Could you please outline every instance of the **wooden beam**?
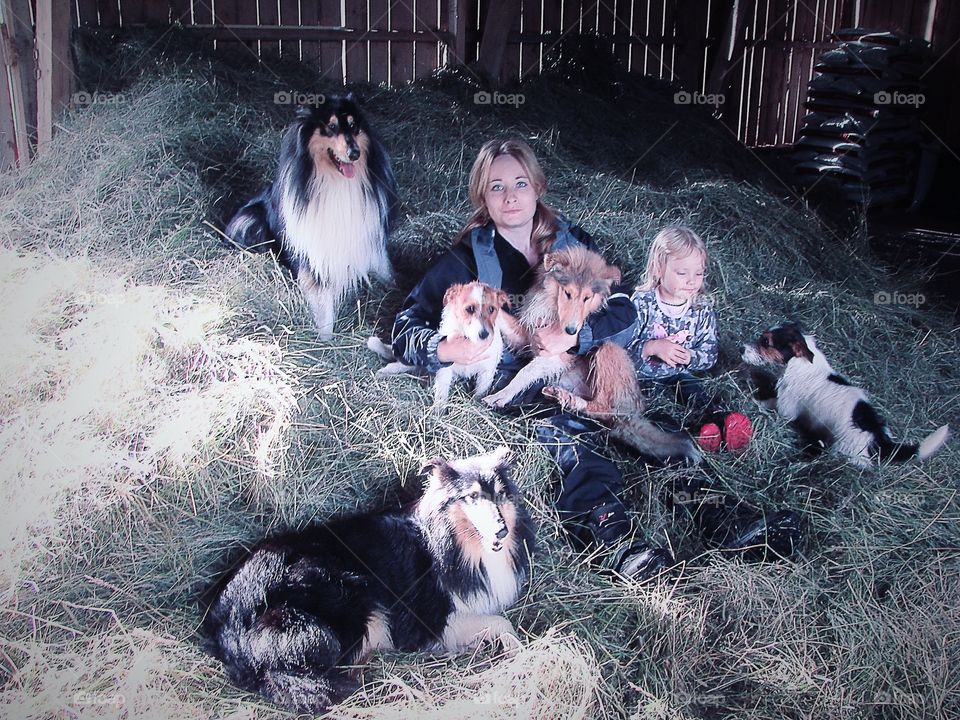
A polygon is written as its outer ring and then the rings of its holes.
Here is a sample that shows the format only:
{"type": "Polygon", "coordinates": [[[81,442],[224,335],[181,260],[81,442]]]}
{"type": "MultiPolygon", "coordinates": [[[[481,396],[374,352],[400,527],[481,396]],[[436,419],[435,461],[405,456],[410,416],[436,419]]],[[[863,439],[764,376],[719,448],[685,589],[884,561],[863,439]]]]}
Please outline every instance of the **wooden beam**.
{"type": "Polygon", "coordinates": [[[478,71],[496,86],[500,84],[505,52],[509,35],[512,29],[519,4],[514,0],[491,0],[486,18],[483,34],[480,44],[478,63],[478,71]]]}
{"type": "Polygon", "coordinates": [[[10,80],[10,103],[14,128],[14,139],[18,166],[22,168],[28,164],[31,156],[32,143],[36,138],[37,118],[37,78],[34,54],[34,32],[31,24],[29,0],[3,0],[3,62],[10,80]]]}
{"type": "Polygon", "coordinates": [[[38,151],[42,151],[52,140],[56,120],[69,101],[73,85],[73,70],[69,45],[72,13],[70,0],[37,0],[36,17],[36,38],[39,74],[38,79],[38,151]]]}
{"type": "Polygon", "coordinates": [[[722,93],[728,81],[728,73],[737,65],[739,60],[738,56],[743,50],[743,32],[746,19],[747,0],[733,0],[733,2],[721,42],[709,73],[706,88],[706,94],[718,94],[722,93]]]}
{"type": "Polygon", "coordinates": [[[452,39],[448,44],[449,51],[448,64],[453,65],[465,65],[466,43],[467,0],[447,0],[448,10],[446,14],[445,24],[440,27],[446,31],[452,39]]]}
{"type": "Polygon", "coordinates": [[[288,40],[341,41],[354,42],[358,41],[381,42],[393,41],[412,42],[436,41],[438,35],[443,42],[452,42],[453,38],[448,32],[428,33],[409,30],[395,30],[381,29],[359,30],[316,25],[290,26],[271,26],[228,24],[187,26],[189,30],[196,31],[204,36],[218,39],[247,40],[288,40]]]}

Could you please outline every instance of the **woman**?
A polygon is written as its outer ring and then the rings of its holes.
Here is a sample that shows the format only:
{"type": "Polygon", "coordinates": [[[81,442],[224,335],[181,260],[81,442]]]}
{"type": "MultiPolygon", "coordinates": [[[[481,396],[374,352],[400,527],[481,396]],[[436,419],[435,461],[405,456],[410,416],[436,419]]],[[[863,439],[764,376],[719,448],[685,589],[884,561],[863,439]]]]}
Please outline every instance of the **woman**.
{"type": "MultiPolygon", "coordinates": [[[[475,209],[454,246],[436,262],[406,299],[393,327],[393,348],[397,358],[435,373],[442,365],[454,362],[469,363],[482,354],[486,345],[440,335],[438,331],[444,293],[451,285],[479,280],[521,299],[530,288],[544,253],[578,243],[595,250],[591,236],[555,213],[542,201],[547,189],[545,176],[530,147],[518,140],[494,140],[483,145],[471,170],[468,193],[475,209]]],[[[661,570],[674,562],[669,551],[632,540],[633,531],[620,495],[624,484],[616,465],[598,454],[590,440],[600,427],[567,414],[556,414],[538,429],[538,439],[548,447],[563,473],[556,504],[571,535],[582,545],[601,550],[609,567],[627,576],[644,577],[661,570]]],[[[570,351],[582,354],[608,340],[625,346],[635,336],[637,313],[628,295],[616,288],[603,310],[591,316],[579,335],[570,336],[560,328],[548,328],[537,333],[532,344],[542,352],[555,353],[570,351]]],[[[508,356],[500,367],[506,377],[519,368],[516,359],[508,356]]]]}

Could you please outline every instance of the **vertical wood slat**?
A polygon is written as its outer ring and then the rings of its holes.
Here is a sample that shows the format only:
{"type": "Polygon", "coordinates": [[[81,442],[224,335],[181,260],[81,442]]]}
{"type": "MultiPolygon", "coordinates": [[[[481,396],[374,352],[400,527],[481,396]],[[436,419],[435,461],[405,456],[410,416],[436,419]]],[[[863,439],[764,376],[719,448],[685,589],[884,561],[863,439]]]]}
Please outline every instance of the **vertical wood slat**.
{"type": "MultiPolygon", "coordinates": [[[[257,16],[259,25],[278,25],[280,21],[277,0],[257,0],[257,16]]],[[[261,57],[265,55],[277,55],[280,51],[280,46],[279,41],[273,40],[261,40],[259,43],[259,49],[261,57]]]]}
{"type": "MultiPolygon", "coordinates": [[[[409,82],[413,79],[413,42],[403,42],[391,41],[389,55],[390,61],[391,83],[397,85],[409,82]]],[[[413,26],[413,15],[410,5],[406,4],[411,0],[390,0],[390,30],[410,30],[413,26]]]]}
{"type": "Polygon", "coordinates": [[[168,2],[152,2],[149,0],[142,0],[141,18],[144,24],[152,26],[165,25],[169,23],[169,13],[170,11],[168,2]]]}
{"type": "Polygon", "coordinates": [[[38,68],[37,114],[38,152],[42,152],[52,139],[55,121],[69,101],[73,83],[73,75],[70,48],[70,32],[72,15],[69,0],[38,0],[36,14],[36,28],[38,68]]]}
{"type": "MultiPolygon", "coordinates": [[[[505,45],[501,70],[499,77],[509,84],[516,84],[519,80],[520,76],[521,58],[521,45],[518,43],[511,43],[508,41],[505,45]]],[[[521,25],[521,8],[516,8],[511,15],[510,25],[507,31],[508,34],[519,33],[521,25]]]]}
{"type": "Polygon", "coordinates": [[[4,58],[9,84],[9,96],[10,118],[13,123],[11,138],[16,143],[16,159],[20,167],[25,167],[31,158],[32,144],[37,134],[37,72],[35,56],[34,30],[31,20],[29,0],[3,0],[3,12],[6,25],[4,58]]]}
{"type": "MultiPolygon", "coordinates": [[[[521,33],[540,33],[542,24],[542,0],[522,0],[520,14],[521,33]]],[[[528,78],[540,73],[540,43],[522,43],[520,47],[520,79],[528,78]]]]}
{"type": "MultiPolygon", "coordinates": [[[[18,139],[14,116],[15,110],[10,99],[9,77],[5,72],[0,80],[0,171],[7,171],[23,165],[20,155],[28,150],[18,139]]],[[[2,45],[2,54],[6,55],[8,51],[6,38],[0,38],[0,45],[2,45]]]]}
{"type": "Polygon", "coordinates": [[[417,0],[415,19],[415,30],[424,34],[424,41],[415,43],[414,48],[415,61],[414,72],[415,78],[427,77],[437,68],[439,43],[436,32],[438,28],[437,17],[439,10],[439,0],[417,0]]]}
{"type": "MultiPolygon", "coordinates": [[[[369,47],[369,67],[370,83],[388,83],[390,79],[390,64],[389,45],[385,42],[370,42],[369,47]]],[[[389,28],[389,15],[388,0],[369,0],[369,25],[370,29],[384,30],[389,28]]]]}
{"type": "MultiPolygon", "coordinates": [[[[290,14],[300,18],[295,24],[309,26],[315,26],[320,24],[320,17],[319,0],[283,0],[291,4],[290,14]]],[[[301,40],[298,45],[293,41],[288,41],[291,56],[295,56],[295,52],[299,51],[301,60],[311,68],[319,72],[321,55],[320,44],[317,40],[301,40]]]]}
{"type": "Polygon", "coordinates": [[[542,27],[545,35],[549,34],[549,38],[540,44],[539,53],[543,62],[546,62],[547,57],[562,34],[562,19],[560,3],[550,0],[546,0],[542,7],[542,27]]]}
{"type": "Polygon", "coordinates": [[[674,65],[674,73],[680,85],[689,92],[701,92],[703,85],[703,60],[706,49],[706,43],[708,24],[707,7],[698,0],[677,0],[675,29],[677,46],[676,61],[674,65]]]}
{"type": "Polygon", "coordinates": [[[660,29],[664,38],[668,38],[662,45],[663,68],[660,77],[668,81],[673,81],[675,78],[676,44],[677,0],[662,0],[663,4],[662,15],[663,21],[660,29]]]}
{"type": "MultiPolygon", "coordinates": [[[[301,56],[301,48],[305,47],[310,41],[306,40],[280,40],[280,56],[286,59],[296,60],[301,59],[315,67],[317,62],[310,62],[317,54],[317,43],[311,43],[313,54],[308,57],[306,52],[301,56]]],[[[280,24],[285,25],[306,25],[310,24],[300,20],[300,0],[280,0],[280,24]]],[[[317,18],[315,12],[313,17],[317,18]]]]}
{"type": "Polygon", "coordinates": [[[146,0],[119,0],[119,10],[122,25],[127,26],[135,24],[144,24],[146,16],[146,0]]]}
{"type": "MultiPolygon", "coordinates": [[[[208,25],[213,24],[213,16],[211,4],[211,0],[190,0],[192,7],[192,16],[194,24],[203,25],[208,25]]],[[[107,0],[99,0],[101,5],[107,0]]],[[[101,6],[101,19],[103,16],[103,11],[101,6]]]]}
{"type": "Polygon", "coordinates": [[[169,0],[169,4],[170,22],[175,23],[179,23],[187,26],[191,24],[191,4],[190,0],[169,0]]]}
{"type": "Polygon", "coordinates": [[[355,30],[359,37],[346,41],[346,81],[351,82],[366,82],[368,78],[368,50],[369,42],[364,36],[367,30],[367,0],[353,0],[346,4],[346,14],[344,21],[346,27],[355,30]]]}
{"type": "Polygon", "coordinates": [[[98,13],[101,26],[111,28],[121,26],[121,18],[118,0],[98,0],[98,13]]]}
{"type": "MultiPolygon", "coordinates": [[[[322,76],[329,81],[341,82],[343,78],[343,59],[344,41],[321,41],[320,46],[320,64],[322,76]]],[[[343,27],[340,2],[320,1],[319,10],[319,25],[326,27],[343,27]]]]}
{"type": "MultiPolygon", "coordinates": [[[[596,18],[595,23],[595,30],[599,36],[604,36],[612,35],[614,31],[615,20],[614,13],[616,0],[600,0],[597,4],[596,18]]],[[[612,54],[615,50],[615,46],[611,43],[608,47],[612,54]]]]}
{"type": "Polygon", "coordinates": [[[99,25],[99,20],[97,10],[97,0],[77,0],[77,10],[76,23],[78,27],[83,25],[94,27],[99,25]]]}
{"type": "MultiPolygon", "coordinates": [[[[614,8],[613,27],[613,34],[633,38],[634,34],[631,24],[631,13],[633,6],[635,0],[616,0],[616,4],[614,8]]],[[[617,44],[614,48],[614,54],[617,59],[624,70],[628,70],[630,65],[631,43],[625,44],[617,44]]]]}
{"type": "MultiPolygon", "coordinates": [[[[759,122],[757,130],[758,144],[767,145],[777,144],[780,138],[778,121],[784,111],[783,102],[786,92],[786,53],[781,49],[765,50],[762,55],[762,64],[761,71],[764,79],[759,100],[759,122]]],[[[781,43],[786,40],[788,7],[789,0],[766,0],[768,11],[765,34],[766,39],[774,43],[781,43]]]]}
{"type": "Polygon", "coordinates": [[[441,4],[441,28],[452,35],[453,41],[447,52],[446,61],[452,65],[466,64],[466,35],[468,7],[467,0],[444,0],[441,4]]]}

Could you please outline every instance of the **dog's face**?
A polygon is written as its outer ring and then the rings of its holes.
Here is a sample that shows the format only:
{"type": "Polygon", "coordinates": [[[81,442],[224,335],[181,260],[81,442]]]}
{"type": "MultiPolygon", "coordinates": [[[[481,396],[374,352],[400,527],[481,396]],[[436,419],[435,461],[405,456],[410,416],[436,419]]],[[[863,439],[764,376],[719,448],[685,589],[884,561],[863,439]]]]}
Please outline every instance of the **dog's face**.
{"type": "Polygon", "coordinates": [[[308,110],[303,108],[300,115],[309,151],[318,170],[325,168],[347,179],[356,178],[358,169],[363,169],[369,142],[366,128],[353,94],[349,93],[345,96],[330,96],[325,98],[325,102],[308,110]]]}
{"type": "Polygon", "coordinates": [[[588,317],[604,305],[611,292],[612,286],[620,281],[621,274],[618,268],[608,264],[596,253],[579,249],[575,252],[562,251],[544,254],[544,265],[546,272],[545,282],[554,288],[559,324],[568,335],[577,335],[588,317]]]}
{"type": "Polygon", "coordinates": [[[509,306],[509,300],[505,292],[475,281],[470,283],[453,285],[446,291],[443,301],[445,318],[453,318],[456,326],[466,338],[473,342],[486,340],[493,333],[501,308],[509,306]]]}
{"type": "Polygon", "coordinates": [[[798,323],[788,322],[774,327],[765,331],[755,340],[745,344],[742,348],[742,358],[746,364],[761,367],[771,367],[784,369],[789,361],[795,358],[802,362],[813,362],[814,356],[808,346],[801,327],[798,323]]]}
{"type": "Polygon", "coordinates": [[[438,457],[427,461],[421,471],[429,473],[425,492],[437,494],[444,498],[443,505],[454,530],[466,552],[471,555],[471,548],[499,552],[512,542],[511,529],[515,527],[517,516],[514,498],[516,491],[508,474],[512,465],[512,453],[507,447],[501,447],[492,452],[451,462],[438,457]]]}

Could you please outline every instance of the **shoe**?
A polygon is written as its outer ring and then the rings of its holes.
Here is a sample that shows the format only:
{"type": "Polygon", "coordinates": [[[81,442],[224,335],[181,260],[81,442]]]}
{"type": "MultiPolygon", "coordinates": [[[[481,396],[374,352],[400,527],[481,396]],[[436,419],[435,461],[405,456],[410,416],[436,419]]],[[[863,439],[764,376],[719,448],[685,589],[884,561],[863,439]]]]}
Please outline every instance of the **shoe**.
{"type": "Polygon", "coordinates": [[[665,548],[653,548],[641,542],[636,542],[624,545],[610,558],[610,566],[612,570],[621,575],[640,582],[645,581],[662,574],[675,565],[675,561],[669,550],[665,548]]]}
{"type": "Polygon", "coordinates": [[[696,440],[701,449],[706,452],[713,453],[719,452],[721,443],[721,431],[718,425],[714,423],[706,423],[700,429],[696,437],[696,440]]]}
{"type": "Polygon", "coordinates": [[[740,452],[748,446],[752,437],[752,424],[749,418],[743,414],[738,412],[733,412],[725,416],[723,423],[723,434],[728,452],[740,452]]]}
{"type": "Polygon", "coordinates": [[[803,538],[801,518],[795,511],[785,510],[770,516],[760,515],[751,520],[744,518],[741,522],[739,531],[721,545],[722,549],[739,552],[746,561],[764,561],[789,558],[800,547],[803,538]]]}
{"type": "Polygon", "coordinates": [[[631,525],[623,505],[619,503],[606,503],[591,510],[586,521],[586,525],[594,545],[612,547],[631,531],[631,525]]]}

